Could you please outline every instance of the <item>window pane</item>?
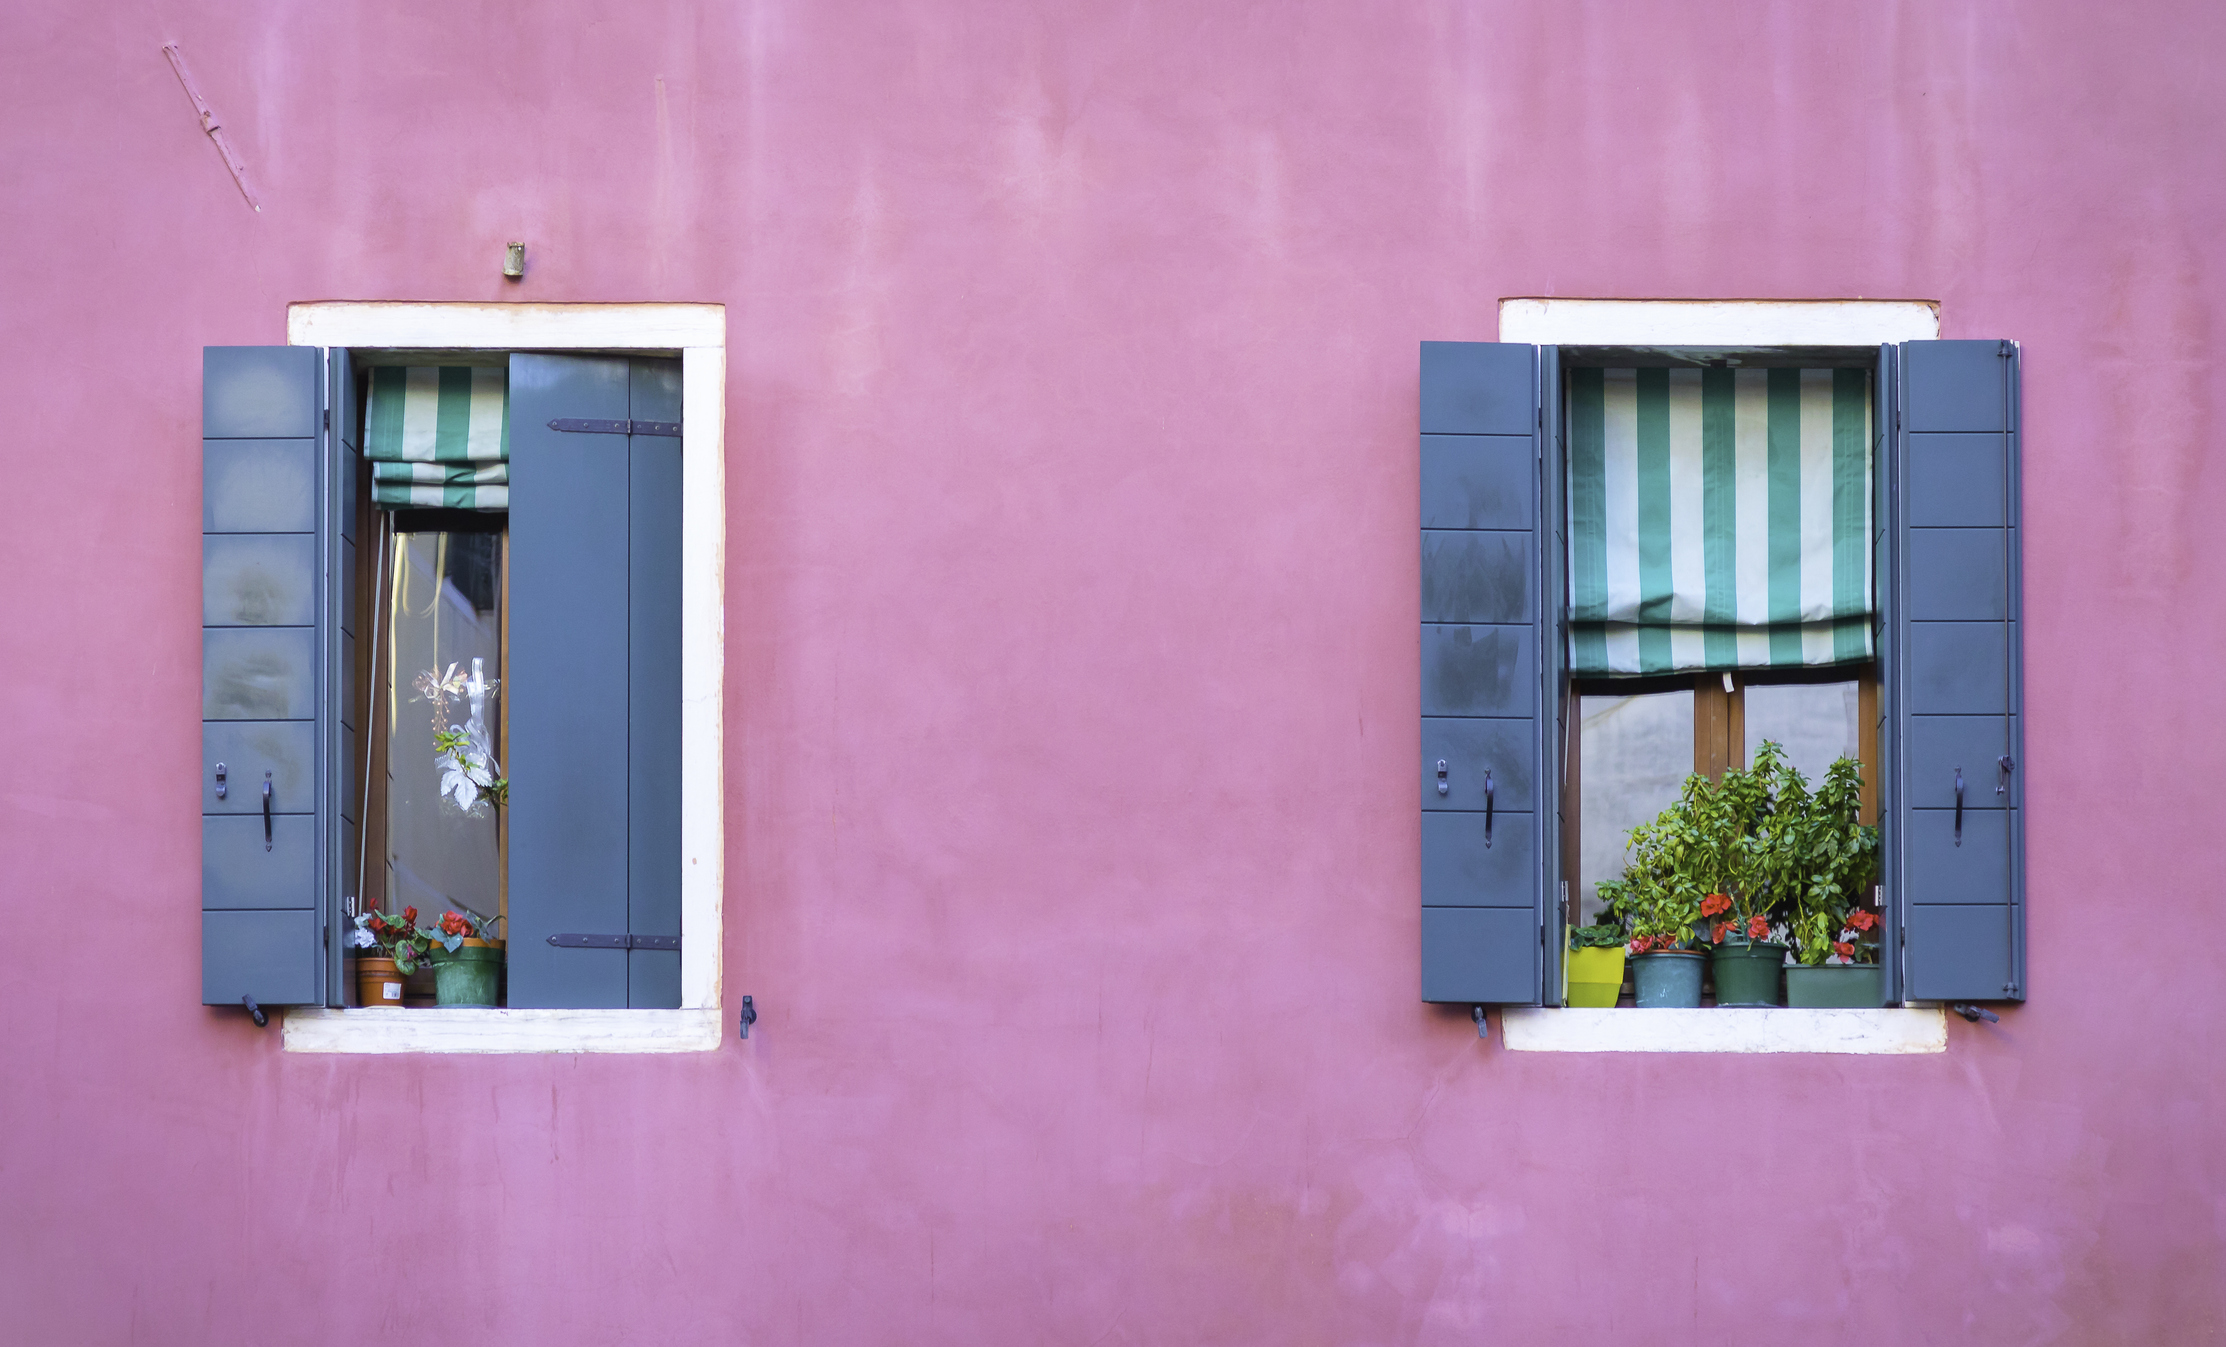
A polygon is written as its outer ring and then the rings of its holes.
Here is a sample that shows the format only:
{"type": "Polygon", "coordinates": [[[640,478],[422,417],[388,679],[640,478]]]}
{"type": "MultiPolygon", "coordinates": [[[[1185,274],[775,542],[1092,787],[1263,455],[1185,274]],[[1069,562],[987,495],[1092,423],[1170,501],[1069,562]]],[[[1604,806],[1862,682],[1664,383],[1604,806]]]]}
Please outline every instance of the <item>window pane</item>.
{"type": "Polygon", "coordinates": [[[1690,690],[1627,696],[1588,696],[1581,698],[1580,908],[1583,924],[1593,923],[1600,908],[1597,884],[1622,876],[1628,833],[1674,801],[1694,762],[1694,696],[1690,690]]]}
{"type": "Polygon", "coordinates": [[[382,719],[387,728],[387,910],[416,906],[424,926],[452,907],[492,917],[502,909],[498,813],[460,773],[443,770],[447,759],[435,746],[436,732],[461,731],[499,765],[504,754],[500,716],[502,535],[494,532],[397,532],[392,586],[386,606],[390,630],[382,719]]]}
{"type": "Polygon", "coordinates": [[[1827,767],[1836,757],[1859,757],[1859,683],[1852,681],[1826,684],[1749,684],[1744,690],[1745,761],[1750,764],[1764,740],[1780,742],[1793,765],[1803,774],[1812,789],[1821,781],[1827,767]]]}

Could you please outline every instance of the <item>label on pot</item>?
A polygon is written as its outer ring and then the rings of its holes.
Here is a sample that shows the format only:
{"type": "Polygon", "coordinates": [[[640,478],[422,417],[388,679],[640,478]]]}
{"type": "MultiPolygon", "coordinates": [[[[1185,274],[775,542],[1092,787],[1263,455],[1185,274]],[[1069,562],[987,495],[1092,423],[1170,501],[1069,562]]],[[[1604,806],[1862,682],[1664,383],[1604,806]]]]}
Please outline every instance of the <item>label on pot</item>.
{"type": "Polygon", "coordinates": [[[402,999],[403,991],[403,985],[397,982],[384,982],[382,986],[382,997],[386,1000],[398,1001],[402,999]]]}

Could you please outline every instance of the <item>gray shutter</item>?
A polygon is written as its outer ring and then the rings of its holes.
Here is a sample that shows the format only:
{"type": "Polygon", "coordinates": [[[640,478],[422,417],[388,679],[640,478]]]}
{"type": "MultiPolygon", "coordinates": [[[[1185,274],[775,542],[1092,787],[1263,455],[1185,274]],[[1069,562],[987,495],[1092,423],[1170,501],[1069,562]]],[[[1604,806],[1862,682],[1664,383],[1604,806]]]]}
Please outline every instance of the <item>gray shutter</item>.
{"type": "Polygon", "coordinates": [[[1547,928],[1560,929],[1552,898],[1558,867],[1558,755],[1554,752],[1560,686],[1560,561],[1547,542],[1557,536],[1558,469],[1544,462],[1553,443],[1543,433],[1541,368],[1558,358],[1526,344],[1425,342],[1421,348],[1420,588],[1422,1000],[1457,1003],[1538,1003],[1557,961],[1545,949],[1547,928]]]}
{"type": "Polygon", "coordinates": [[[675,436],[553,429],[550,421],[679,422],[679,369],[676,361],[519,354],[510,361],[510,571],[509,662],[503,677],[509,704],[509,1004],[514,1007],[674,1007],[679,1002],[678,949],[628,949],[622,937],[679,937],[679,443],[675,436]],[[551,947],[550,935],[589,936],[601,945],[551,947]]]}
{"type": "Polygon", "coordinates": [[[2014,343],[1994,341],[1906,342],[1900,350],[1893,474],[1891,713],[1889,880],[1902,929],[1904,995],[1919,1000],[2022,1000],[2025,996],[2022,803],[2018,358],[2014,343]],[[1963,783],[1960,827],[1956,805],[1958,777],[1963,783]]]}
{"type": "Polygon", "coordinates": [[[306,347],[211,347],[204,350],[202,898],[203,1004],[314,1004],[326,1001],[335,942],[328,942],[333,854],[332,746],[338,741],[335,589],[341,582],[336,525],[339,489],[323,439],[328,396],[325,351],[306,347]]]}

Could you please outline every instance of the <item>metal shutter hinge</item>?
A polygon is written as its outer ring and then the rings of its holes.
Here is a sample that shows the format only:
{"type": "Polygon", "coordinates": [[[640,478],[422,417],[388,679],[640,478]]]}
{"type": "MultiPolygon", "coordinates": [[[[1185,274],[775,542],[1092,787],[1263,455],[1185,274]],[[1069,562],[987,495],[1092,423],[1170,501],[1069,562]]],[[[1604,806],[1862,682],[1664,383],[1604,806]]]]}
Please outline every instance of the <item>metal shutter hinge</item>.
{"type": "Polygon", "coordinates": [[[547,940],[548,945],[565,948],[680,950],[680,937],[618,934],[559,933],[548,935],[547,940]]]}
{"type": "Polygon", "coordinates": [[[569,418],[554,418],[547,423],[550,429],[558,432],[681,437],[681,423],[641,420],[569,418]]]}
{"type": "Polygon", "coordinates": [[[1999,1023],[1999,1016],[1983,1007],[1972,1003],[1959,1003],[1950,1005],[1953,1011],[1969,1022],[1976,1023],[1982,1020],[1991,1023],[1999,1023]]]}

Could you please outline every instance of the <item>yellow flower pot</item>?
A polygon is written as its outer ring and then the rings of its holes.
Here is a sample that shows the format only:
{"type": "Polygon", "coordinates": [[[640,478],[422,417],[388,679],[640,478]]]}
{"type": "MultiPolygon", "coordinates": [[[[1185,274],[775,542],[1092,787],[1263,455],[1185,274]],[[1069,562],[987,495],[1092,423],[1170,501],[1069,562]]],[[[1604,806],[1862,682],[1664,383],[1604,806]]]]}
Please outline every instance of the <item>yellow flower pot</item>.
{"type": "Polygon", "coordinates": [[[1616,1006],[1624,972],[1625,951],[1622,947],[1570,949],[1567,953],[1565,964],[1566,989],[1565,1003],[1573,1007],[1612,1008],[1616,1006]]]}

